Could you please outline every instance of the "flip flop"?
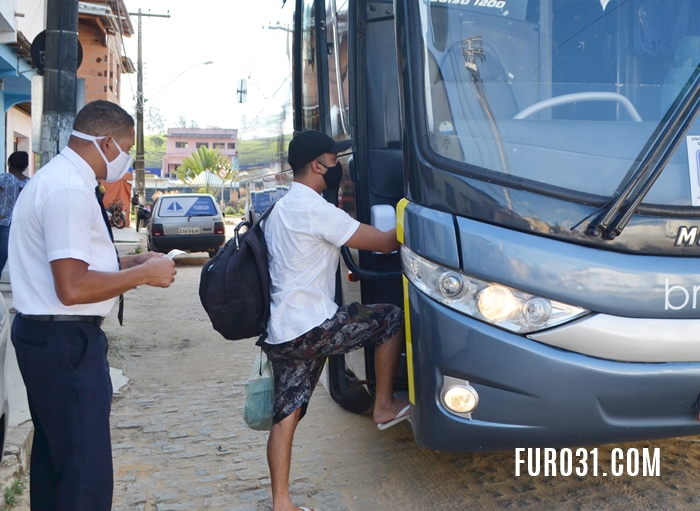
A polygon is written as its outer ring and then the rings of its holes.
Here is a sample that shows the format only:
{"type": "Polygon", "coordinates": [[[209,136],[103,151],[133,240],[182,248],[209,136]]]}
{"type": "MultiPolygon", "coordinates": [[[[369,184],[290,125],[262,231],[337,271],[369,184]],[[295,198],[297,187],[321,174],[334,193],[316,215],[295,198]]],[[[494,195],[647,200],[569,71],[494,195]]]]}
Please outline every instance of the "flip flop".
{"type": "Polygon", "coordinates": [[[379,430],[384,430],[389,428],[405,420],[410,418],[410,403],[400,411],[393,420],[383,423],[376,424],[379,430]]]}
{"type": "Polygon", "coordinates": [[[312,508],[309,508],[301,506],[300,509],[303,511],[316,511],[312,508]]]}

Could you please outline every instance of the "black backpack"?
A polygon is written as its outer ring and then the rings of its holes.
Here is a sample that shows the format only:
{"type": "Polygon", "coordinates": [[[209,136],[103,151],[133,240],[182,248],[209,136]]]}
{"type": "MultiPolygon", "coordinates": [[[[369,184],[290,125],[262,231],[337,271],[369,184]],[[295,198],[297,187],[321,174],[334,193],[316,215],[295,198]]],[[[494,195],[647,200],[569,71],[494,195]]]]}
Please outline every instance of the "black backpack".
{"type": "Polygon", "coordinates": [[[262,342],[267,336],[267,325],[270,313],[270,283],[267,248],[261,222],[273,211],[273,203],[253,225],[246,221],[241,223],[236,227],[234,235],[225,245],[218,254],[204,265],[201,275],[199,293],[201,302],[211,321],[215,330],[228,340],[239,340],[259,336],[258,343],[262,342]],[[239,235],[239,229],[245,226],[249,227],[245,233],[239,235]]]}

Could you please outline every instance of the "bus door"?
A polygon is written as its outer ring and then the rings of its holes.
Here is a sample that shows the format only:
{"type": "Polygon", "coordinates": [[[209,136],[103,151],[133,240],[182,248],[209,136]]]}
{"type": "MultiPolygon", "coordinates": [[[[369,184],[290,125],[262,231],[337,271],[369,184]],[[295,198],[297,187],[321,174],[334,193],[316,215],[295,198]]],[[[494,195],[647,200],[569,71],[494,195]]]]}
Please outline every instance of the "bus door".
{"type": "MultiPolygon", "coordinates": [[[[404,195],[396,49],[392,1],[369,2],[362,0],[298,0],[295,33],[295,130],[318,129],[338,140],[353,137],[353,150],[350,156],[341,159],[344,172],[340,190],[327,190],[323,196],[363,223],[373,224],[373,206],[392,208],[404,195]]],[[[346,266],[342,265],[338,276],[336,302],[390,303],[402,306],[401,265],[398,253],[387,255],[344,250],[343,256],[359,283],[349,284],[346,266]]],[[[371,409],[372,397],[361,383],[374,380],[373,349],[343,357],[333,357],[329,362],[329,390],[334,398],[342,407],[361,414],[371,409]]],[[[405,370],[400,369],[399,386],[406,381],[405,370]]]]}

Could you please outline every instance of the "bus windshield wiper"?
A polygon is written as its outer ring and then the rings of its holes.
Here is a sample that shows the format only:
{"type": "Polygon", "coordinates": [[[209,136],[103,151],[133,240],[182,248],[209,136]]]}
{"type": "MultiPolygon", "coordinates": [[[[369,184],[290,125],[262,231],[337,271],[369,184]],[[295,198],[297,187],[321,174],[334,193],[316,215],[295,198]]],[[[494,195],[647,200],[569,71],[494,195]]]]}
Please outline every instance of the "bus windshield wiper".
{"type": "Polygon", "coordinates": [[[665,115],[645,145],[627,174],[626,179],[619,187],[615,197],[603,211],[590,225],[587,232],[594,236],[602,235],[604,239],[611,240],[619,236],[657,179],[661,174],[697,116],[700,108],[700,65],[699,63],[684,87],[682,92],[665,115]]]}

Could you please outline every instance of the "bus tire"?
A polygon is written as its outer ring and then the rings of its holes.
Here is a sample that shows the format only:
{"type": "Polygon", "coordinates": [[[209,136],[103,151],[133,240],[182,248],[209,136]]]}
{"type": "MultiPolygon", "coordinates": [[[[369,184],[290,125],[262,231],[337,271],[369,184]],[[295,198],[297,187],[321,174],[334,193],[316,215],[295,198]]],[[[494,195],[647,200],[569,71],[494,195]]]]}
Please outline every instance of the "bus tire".
{"type": "Polygon", "coordinates": [[[350,412],[361,415],[370,413],[373,410],[374,400],[373,396],[369,393],[364,385],[360,383],[354,375],[346,368],[344,355],[330,356],[328,362],[328,380],[330,393],[335,402],[339,404],[342,408],[350,412]]]}

